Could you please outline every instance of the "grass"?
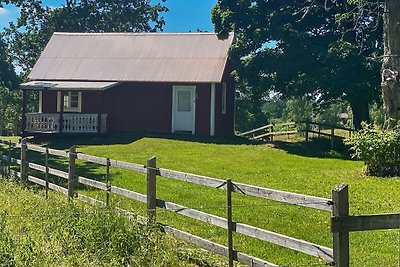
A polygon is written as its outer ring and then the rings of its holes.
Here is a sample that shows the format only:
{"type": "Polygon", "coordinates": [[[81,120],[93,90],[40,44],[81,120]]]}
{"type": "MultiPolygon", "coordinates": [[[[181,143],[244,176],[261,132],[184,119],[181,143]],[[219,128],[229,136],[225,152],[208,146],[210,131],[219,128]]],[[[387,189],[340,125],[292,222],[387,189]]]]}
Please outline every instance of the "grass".
{"type": "Polygon", "coordinates": [[[68,202],[65,197],[50,191],[49,199],[45,200],[44,192],[35,188],[26,188],[9,181],[0,181],[0,197],[3,201],[0,204],[0,266],[8,267],[21,266],[132,266],[219,266],[221,261],[210,255],[194,249],[151,227],[132,221],[110,210],[102,208],[97,208],[78,202],[68,202]]]}
{"type": "MultiPolygon", "coordinates": [[[[329,198],[334,187],[341,183],[349,183],[350,195],[350,214],[400,213],[400,180],[396,178],[365,177],[362,173],[363,163],[350,159],[344,147],[339,147],[339,152],[329,151],[330,142],[326,139],[315,140],[306,144],[300,141],[287,142],[279,141],[273,144],[250,143],[242,139],[224,140],[183,136],[176,140],[177,136],[155,136],[118,135],[105,137],[57,139],[47,140],[50,147],[65,149],[74,144],[79,144],[78,151],[93,155],[143,164],[153,155],[157,155],[157,166],[224,179],[276,189],[329,198]]],[[[281,205],[261,199],[235,194],[232,198],[235,206],[233,210],[235,220],[326,246],[331,247],[330,214],[326,212],[300,207],[281,205]]],[[[390,230],[356,233],[351,233],[351,266],[367,267],[371,266],[398,266],[399,258],[399,231],[390,230]]],[[[220,216],[225,216],[226,192],[181,182],[158,178],[157,187],[158,198],[195,208],[220,216]]],[[[281,265],[319,264],[317,259],[251,238],[235,235],[234,240],[236,249],[281,265]]],[[[157,215],[157,220],[217,242],[226,244],[226,234],[225,230],[160,210],[157,215]]],[[[145,175],[112,168],[111,173],[112,184],[139,192],[146,193],[145,175]]],[[[104,180],[104,168],[91,164],[80,162],[78,172],[84,176],[104,180]]],[[[144,214],[145,206],[116,196],[112,196],[112,204],[133,210],[140,214],[144,214]]],[[[82,188],[85,193],[104,200],[104,192],[82,188]]],[[[58,167],[66,169],[66,162],[53,161],[58,167]]],[[[29,158],[36,158],[38,154],[29,154],[29,158]]],[[[39,138],[36,142],[43,143],[39,138]]]]}

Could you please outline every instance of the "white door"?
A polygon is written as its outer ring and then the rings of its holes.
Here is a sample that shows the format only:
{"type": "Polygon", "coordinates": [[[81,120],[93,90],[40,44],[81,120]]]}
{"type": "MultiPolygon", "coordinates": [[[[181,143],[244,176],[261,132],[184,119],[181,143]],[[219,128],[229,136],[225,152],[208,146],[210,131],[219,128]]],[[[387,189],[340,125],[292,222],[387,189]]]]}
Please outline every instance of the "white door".
{"type": "Polygon", "coordinates": [[[196,86],[173,86],[172,124],[172,132],[180,131],[191,132],[193,135],[195,132],[195,94],[196,86]]]}

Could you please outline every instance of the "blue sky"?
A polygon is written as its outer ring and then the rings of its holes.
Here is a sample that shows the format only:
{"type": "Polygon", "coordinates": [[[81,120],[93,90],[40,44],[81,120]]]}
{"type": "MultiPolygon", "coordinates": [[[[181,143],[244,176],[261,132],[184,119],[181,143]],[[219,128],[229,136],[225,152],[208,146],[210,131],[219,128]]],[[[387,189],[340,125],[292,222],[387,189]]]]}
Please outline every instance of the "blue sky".
{"type": "MultiPolygon", "coordinates": [[[[210,12],[212,7],[216,4],[217,0],[167,0],[165,4],[171,10],[164,15],[166,22],[164,29],[165,32],[181,32],[196,31],[197,28],[207,31],[213,31],[210,12]]],[[[0,29],[8,25],[9,21],[14,21],[18,16],[18,10],[11,6],[6,6],[0,10],[0,29]]],[[[44,0],[43,3],[54,7],[59,6],[66,2],[63,0],[44,0]]],[[[158,2],[157,0],[153,0],[152,2],[158,2]]]]}

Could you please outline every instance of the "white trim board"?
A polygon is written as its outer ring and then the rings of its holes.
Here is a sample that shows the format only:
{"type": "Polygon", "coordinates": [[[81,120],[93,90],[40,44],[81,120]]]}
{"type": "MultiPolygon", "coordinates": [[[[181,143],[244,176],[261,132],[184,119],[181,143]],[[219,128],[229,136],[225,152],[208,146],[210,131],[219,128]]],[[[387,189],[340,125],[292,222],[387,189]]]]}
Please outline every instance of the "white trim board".
{"type": "Polygon", "coordinates": [[[214,136],[215,134],[215,101],[216,85],[217,84],[213,83],[211,85],[211,93],[210,110],[210,136],[214,136]]]}
{"type": "Polygon", "coordinates": [[[42,93],[44,92],[40,91],[39,92],[39,102],[38,113],[42,113],[42,108],[43,98],[42,93]]]}

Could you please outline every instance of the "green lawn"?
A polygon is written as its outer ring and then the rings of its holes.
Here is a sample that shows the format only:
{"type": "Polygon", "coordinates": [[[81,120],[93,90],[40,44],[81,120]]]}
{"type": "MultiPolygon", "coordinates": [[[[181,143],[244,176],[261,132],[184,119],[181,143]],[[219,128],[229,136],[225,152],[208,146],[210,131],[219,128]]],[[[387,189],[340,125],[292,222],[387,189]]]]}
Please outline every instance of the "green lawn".
{"type": "MultiPolygon", "coordinates": [[[[111,137],[54,139],[48,140],[48,145],[55,148],[66,149],[73,144],[79,144],[78,151],[93,155],[142,164],[151,156],[157,156],[157,166],[170,169],[198,174],[271,188],[330,198],[332,189],[340,183],[349,183],[351,215],[400,212],[400,180],[396,178],[379,178],[362,176],[362,162],[350,160],[343,147],[339,147],[339,152],[329,151],[329,140],[314,141],[306,144],[302,142],[278,142],[273,144],[248,143],[241,139],[228,140],[195,138],[182,136],[179,140],[173,140],[174,136],[151,136],[120,135],[111,137]]],[[[234,220],[277,232],[326,246],[332,247],[330,229],[330,213],[307,208],[283,205],[262,199],[234,194],[234,220]]],[[[351,266],[398,266],[399,258],[399,230],[351,233],[351,266]]],[[[221,216],[225,216],[224,204],[226,200],[225,191],[214,189],[162,178],[158,178],[158,198],[206,211],[221,216]]],[[[236,249],[284,266],[308,265],[318,263],[317,259],[251,238],[235,235],[234,240],[236,249]]],[[[191,219],[160,210],[157,215],[157,220],[226,245],[226,231],[191,219]]],[[[111,180],[113,184],[145,194],[145,176],[128,171],[111,168],[111,180]]],[[[102,180],[104,176],[104,168],[91,164],[80,162],[78,172],[82,175],[102,180]]],[[[144,205],[112,195],[113,204],[144,214],[144,205]]],[[[104,200],[104,192],[82,188],[88,194],[104,200]]],[[[66,169],[65,161],[55,161],[52,163],[66,169]]],[[[39,162],[38,154],[31,153],[27,156],[39,162]]],[[[43,143],[42,139],[35,142],[43,143]]]]}

